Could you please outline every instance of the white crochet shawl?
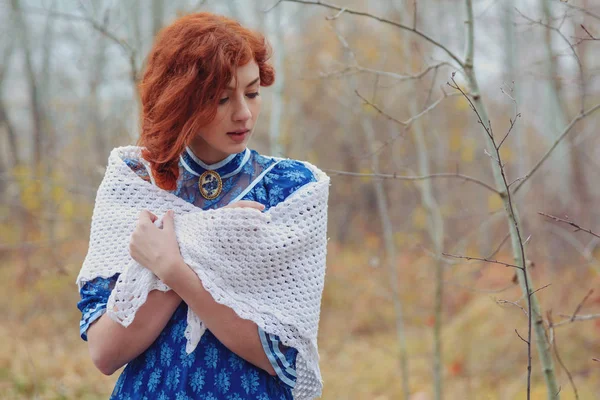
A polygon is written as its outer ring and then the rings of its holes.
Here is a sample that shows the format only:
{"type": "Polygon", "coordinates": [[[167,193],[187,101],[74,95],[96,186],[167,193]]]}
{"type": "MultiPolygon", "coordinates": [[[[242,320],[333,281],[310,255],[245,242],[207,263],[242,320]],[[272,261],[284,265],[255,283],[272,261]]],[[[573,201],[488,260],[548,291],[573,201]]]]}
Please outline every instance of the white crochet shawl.
{"type": "MultiPolygon", "coordinates": [[[[165,211],[175,210],[175,231],[183,258],[199,277],[203,285],[216,301],[231,308],[242,318],[251,320],[265,331],[279,336],[283,344],[298,349],[296,364],[297,380],[293,391],[294,399],[312,399],[321,395],[322,383],[318,360],[317,334],[325,272],[327,212],[329,177],[313,165],[304,163],[314,174],[317,181],[304,185],[282,202],[265,212],[246,208],[230,208],[205,211],[142,179],[124,161],[127,157],[143,161],[139,146],[114,148],[110,155],[106,172],[97,194],[92,220],[88,252],[76,282],[81,289],[86,282],[98,277],[107,277],[121,273],[107,304],[108,316],[127,327],[151,290],[170,290],[153,273],[133,260],[129,252],[129,241],[141,210],[146,209],[160,217],[156,224],[160,225],[165,211]]],[[[197,315],[189,308],[185,333],[187,353],[194,350],[206,328],[197,315]]]]}

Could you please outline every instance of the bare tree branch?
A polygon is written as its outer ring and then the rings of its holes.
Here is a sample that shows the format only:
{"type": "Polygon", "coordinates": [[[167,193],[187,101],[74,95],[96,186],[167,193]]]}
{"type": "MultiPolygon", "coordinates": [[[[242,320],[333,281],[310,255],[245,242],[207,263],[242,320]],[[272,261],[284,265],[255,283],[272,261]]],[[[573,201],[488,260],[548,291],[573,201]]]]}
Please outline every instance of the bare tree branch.
{"type": "MultiPolygon", "coordinates": [[[[591,40],[599,40],[599,39],[594,37],[585,27],[583,24],[580,24],[580,27],[590,36],[591,40]]],[[[589,40],[587,39],[579,38],[582,40],[589,40]]]]}
{"type": "Polygon", "coordinates": [[[567,373],[570,383],[574,391],[575,397],[578,400],[579,398],[577,389],[572,376],[569,370],[564,363],[561,358],[559,353],[555,335],[554,334],[554,327],[552,317],[552,313],[550,309],[547,314],[548,323],[551,337],[551,342],[553,346],[554,352],[556,356],[559,363],[567,373]]]}
{"type": "Polygon", "coordinates": [[[515,329],[515,331],[520,339],[524,342],[529,346],[530,344],[530,342],[522,337],[519,333],[517,329],[515,329]]]}
{"type": "MultiPolygon", "coordinates": [[[[471,99],[459,86],[454,79],[455,73],[453,73],[451,79],[454,85],[447,84],[460,92],[468,102],[477,117],[479,123],[484,129],[488,136],[490,145],[495,151],[495,157],[498,167],[495,171],[497,174],[497,185],[503,185],[505,190],[501,194],[505,207],[511,228],[514,229],[513,246],[518,246],[518,252],[515,256],[520,258],[522,267],[517,267],[522,273],[522,284],[527,295],[528,323],[528,328],[527,353],[528,357],[527,368],[527,399],[530,400],[531,388],[531,380],[532,358],[531,352],[532,330],[532,321],[533,301],[537,301],[536,297],[531,295],[525,252],[525,246],[519,225],[516,208],[514,204],[500,152],[499,147],[496,143],[492,129],[491,121],[488,120],[486,125],[481,115],[471,99]]],[[[473,29],[472,0],[466,0],[469,25],[468,24],[469,39],[467,47],[467,70],[472,70],[473,50],[473,41],[474,33],[473,29]]],[[[485,109],[481,103],[480,97],[477,93],[473,100],[480,104],[483,114],[487,116],[485,109]]],[[[545,372],[550,374],[550,384],[554,384],[553,379],[553,369],[551,368],[545,372]]],[[[472,71],[469,74],[471,80],[475,80],[472,71]]],[[[540,335],[537,330],[536,334],[540,335]]],[[[491,154],[490,157],[494,158],[491,154]]]]}
{"type": "Polygon", "coordinates": [[[580,112],[584,112],[585,108],[585,98],[584,77],[583,66],[580,58],[575,49],[576,45],[572,44],[564,34],[560,30],[560,26],[564,21],[566,14],[564,15],[563,20],[559,26],[559,28],[554,27],[541,21],[542,20],[537,21],[530,18],[522,13],[516,8],[515,9],[523,18],[532,23],[540,25],[548,29],[557,33],[567,44],[571,50],[576,61],[578,65],[580,80],[579,78],[581,104],[580,105],[580,112]]]}
{"type": "Polygon", "coordinates": [[[133,83],[137,82],[139,75],[136,60],[136,50],[124,40],[118,37],[113,33],[106,29],[104,25],[95,21],[93,18],[85,16],[80,16],[62,12],[50,11],[42,8],[30,7],[24,7],[23,11],[28,13],[46,15],[55,17],[67,20],[84,22],[90,25],[94,29],[102,34],[112,41],[120,46],[129,58],[130,66],[132,70],[131,73],[131,78],[133,83]]]}
{"type": "Polygon", "coordinates": [[[493,263],[503,265],[507,267],[510,267],[519,269],[523,269],[523,268],[517,265],[507,263],[496,260],[489,259],[483,258],[466,256],[454,255],[447,253],[441,253],[445,256],[455,258],[470,260],[474,260],[481,261],[489,263],[493,263]]]}
{"type": "Polygon", "coordinates": [[[515,306],[521,309],[528,318],[528,314],[529,315],[526,309],[516,302],[513,302],[508,300],[502,299],[500,299],[496,301],[496,303],[501,304],[510,304],[515,306]]]}
{"type": "Polygon", "coordinates": [[[364,97],[356,90],[355,92],[364,102],[372,107],[381,114],[390,120],[395,122],[402,126],[407,127],[417,119],[436,108],[445,98],[459,95],[461,95],[457,93],[453,94],[448,94],[444,93],[443,97],[442,97],[425,109],[416,115],[411,117],[405,121],[401,121],[391,116],[381,109],[381,108],[364,97]]]}
{"type": "Polygon", "coordinates": [[[392,78],[398,81],[404,81],[420,79],[429,73],[430,71],[435,70],[443,66],[455,67],[454,65],[447,62],[439,62],[441,63],[434,64],[427,67],[421,71],[415,74],[408,74],[404,75],[388,71],[384,71],[363,67],[357,64],[355,65],[350,65],[340,70],[320,74],[319,79],[325,79],[348,75],[354,73],[361,73],[361,72],[374,74],[380,76],[392,78]]]}
{"type": "Polygon", "coordinates": [[[497,147],[499,149],[501,148],[504,142],[508,137],[512,131],[516,122],[517,118],[521,118],[521,113],[518,112],[518,105],[515,99],[509,94],[501,88],[502,93],[504,94],[511,99],[511,100],[515,105],[515,113],[514,118],[509,119],[510,123],[510,126],[506,133],[504,137],[500,142],[497,147]]]}
{"type": "Polygon", "coordinates": [[[589,229],[583,228],[577,224],[567,219],[563,219],[552,215],[541,212],[537,213],[541,215],[552,219],[558,222],[562,222],[567,224],[575,228],[574,232],[583,231],[588,233],[598,238],[600,238],[600,236],[589,229]]]}
{"type": "Polygon", "coordinates": [[[590,115],[596,111],[600,109],[600,103],[575,117],[569,124],[548,150],[535,165],[521,180],[518,186],[514,189],[513,193],[517,193],[523,185],[539,168],[546,160],[551,154],[557,146],[566,136],[577,122],[586,117],[590,115]]]}
{"type": "Polygon", "coordinates": [[[566,7],[576,10],[594,18],[600,20],[600,15],[593,13],[585,8],[576,6],[562,0],[555,0],[566,7]]]}
{"type": "Polygon", "coordinates": [[[362,173],[343,171],[338,170],[324,169],[324,171],[334,175],[341,175],[357,177],[368,177],[384,179],[391,179],[409,181],[418,181],[427,179],[444,178],[454,178],[466,180],[477,184],[496,194],[499,194],[497,190],[488,184],[475,178],[457,173],[444,173],[432,174],[424,176],[404,176],[395,174],[378,174],[362,173]]]}
{"type": "Polygon", "coordinates": [[[419,36],[430,43],[444,51],[462,67],[464,67],[463,61],[444,45],[422,32],[416,29],[416,27],[412,27],[369,13],[342,7],[319,0],[312,1],[306,0],[283,0],[278,2],[272,7],[269,10],[277,6],[282,2],[291,2],[309,5],[315,5],[324,7],[338,11],[342,11],[349,14],[367,17],[396,27],[413,33],[419,36]]]}
{"type": "Polygon", "coordinates": [[[600,314],[577,315],[574,316],[565,314],[560,314],[560,316],[567,319],[554,324],[554,326],[559,326],[569,324],[572,322],[581,321],[590,321],[596,319],[600,319],[600,314]]]}
{"type": "Polygon", "coordinates": [[[500,250],[510,237],[510,233],[508,233],[497,247],[489,256],[485,257],[487,259],[494,257],[500,250]]]}
{"type": "MultiPolygon", "coordinates": [[[[367,104],[374,108],[375,110],[388,119],[402,126],[405,128],[394,135],[387,140],[378,148],[373,153],[376,154],[393,143],[401,137],[403,137],[410,127],[415,121],[436,108],[445,98],[457,95],[461,95],[456,93],[448,94],[444,92],[443,96],[433,103],[416,115],[412,116],[405,121],[401,121],[389,115],[379,107],[364,97],[357,91],[354,92],[367,104]]],[[[371,157],[372,153],[370,153],[361,158],[371,157]]]]}
{"type": "Polygon", "coordinates": [[[550,284],[548,284],[544,286],[540,288],[539,288],[534,291],[530,293],[530,296],[537,292],[542,290],[552,285],[550,284]]]}
{"type": "Polygon", "coordinates": [[[578,305],[575,310],[572,317],[571,316],[571,321],[574,321],[575,318],[577,313],[579,312],[585,302],[594,291],[593,289],[590,289],[587,294],[583,299],[578,305]]]}
{"type": "Polygon", "coordinates": [[[555,324],[554,326],[559,326],[570,323],[578,321],[587,321],[591,320],[600,319],[600,314],[579,315],[575,316],[574,317],[570,315],[560,314],[561,317],[564,317],[568,319],[555,324]]]}

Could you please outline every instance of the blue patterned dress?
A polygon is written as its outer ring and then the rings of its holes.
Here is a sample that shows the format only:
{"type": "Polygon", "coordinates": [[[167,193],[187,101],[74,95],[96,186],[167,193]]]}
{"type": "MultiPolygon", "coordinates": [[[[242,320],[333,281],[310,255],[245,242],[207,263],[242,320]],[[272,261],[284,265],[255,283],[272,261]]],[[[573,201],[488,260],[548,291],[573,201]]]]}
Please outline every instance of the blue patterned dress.
{"type": "MultiPolygon", "coordinates": [[[[184,332],[187,322],[187,304],[182,301],[155,342],[140,355],[127,364],[119,378],[112,393],[111,399],[166,399],[243,400],[292,399],[292,390],[296,381],[296,363],[297,350],[283,345],[277,336],[259,329],[259,334],[265,352],[277,375],[272,376],[230,351],[207,329],[195,350],[190,354],[186,354],[184,332]]],[[[277,204],[303,185],[315,180],[312,172],[301,163],[293,160],[275,160],[248,149],[238,154],[234,154],[219,163],[207,165],[197,158],[190,149],[186,148],[179,161],[180,173],[176,188],[172,193],[202,209],[218,208],[238,200],[252,200],[264,204],[267,209],[277,204]],[[207,170],[216,171],[222,178],[222,192],[215,199],[207,200],[201,195],[198,184],[200,175],[207,170]]],[[[117,274],[109,278],[97,278],[86,283],[80,291],[81,299],[77,305],[82,314],[80,325],[80,334],[83,340],[87,340],[87,331],[90,325],[106,312],[106,304],[117,279],[117,274]]],[[[143,179],[154,182],[145,166],[136,160],[127,159],[126,163],[143,179]]]]}

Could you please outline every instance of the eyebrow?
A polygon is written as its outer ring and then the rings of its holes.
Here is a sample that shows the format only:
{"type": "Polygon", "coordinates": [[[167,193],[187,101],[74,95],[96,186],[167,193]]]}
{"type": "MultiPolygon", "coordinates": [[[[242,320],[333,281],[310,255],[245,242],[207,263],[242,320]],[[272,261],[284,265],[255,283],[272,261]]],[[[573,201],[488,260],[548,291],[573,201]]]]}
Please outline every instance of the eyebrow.
{"type": "MultiPolygon", "coordinates": [[[[251,86],[258,82],[260,78],[261,77],[257,77],[257,78],[250,82],[246,87],[246,88],[251,86]]],[[[228,86],[227,89],[230,90],[234,90],[236,89],[228,86]]]]}

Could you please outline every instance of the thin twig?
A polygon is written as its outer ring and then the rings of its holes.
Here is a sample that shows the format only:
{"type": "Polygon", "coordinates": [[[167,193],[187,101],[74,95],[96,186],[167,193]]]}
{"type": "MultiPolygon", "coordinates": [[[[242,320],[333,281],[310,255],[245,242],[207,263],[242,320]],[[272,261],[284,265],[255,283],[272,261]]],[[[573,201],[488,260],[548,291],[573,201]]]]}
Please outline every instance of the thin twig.
{"type": "Polygon", "coordinates": [[[408,119],[404,121],[401,121],[391,116],[381,109],[381,108],[362,96],[358,91],[355,91],[358,96],[367,104],[374,108],[379,113],[391,121],[400,125],[404,128],[388,139],[380,146],[372,152],[360,157],[361,159],[366,158],[378,153],[389,146],[397,140],[405,135],[409,128],[415,121],[436,108],[445,98],[458,95],[457,93],[449,94],[444,92],[443,96],[426,108],[416,115],[412,116],[408,119]]]}
{"type": "Polygon", "coordinates": [[[530,345],[530,342],[523,338],[519,333],[517,329],[515,329],[515,331],[520,339],[528,345],[530,345]]]}
{"type": "Polygon", "coordinates": [[[590,16],[599,20],[600,20],[600,15],[593,13],[585,8],[576,6],[562,0],[558,0],[561,4],[572,9],[574,9],[590,16]]]}
{"type": "Polygon", "coordinates": [[[502,299],[500,299],[496,301],[499,304],[511,304],[521,309],[528,318],[528,314],[529,315],[526,309],[520,305],[519,306],[518,302],[514,302],[502,299]]]}
{"type": "Polygon", "coordinates": [[[593,113],[598,110],[600,110],[600,104],[597,104],[584,112],[575,117],[569,124],[562,133],[555,141],[545,154],[540,159],[530,171],[521,179],[521,183],[512,191],[516,194],[526,181],[535,173],[551,154],[557,146],[566,136],[574,126],[577,122],[593,113]]]}
{"type": "Polygon", "coordinates": [[[346,10],[346,8],[342,8],[335,16],[331,17],[326,17],[327,20],[334,20],[340,17],[346,10]]]}
{"type": "MultiPolygon", "coordinates": [[[[528,354],[527,372],[527,399],[530,400],[531,382],[532,358],[531,339],[532,341],[532,303],[529,284],[523,238],[517,220],[515,207],[507,179],[504,166],[499,149],[494,138],[491,121],[486,125],[483,121],[482,117],[469,96],[461,89],[454,79],[456,73],[453,73],[451,79],[454,85],[448,84],[448,85],[459,91],[468,102],[476,115],[479,123],[485,130],[495,151],[496,160],[500,171],[502,182],[506,191],[501,195],[505,201],[509,221],[511,221],[517,236],[517,243],[522,266],[516,266],[522,271],[523,277],[523,284],[525,288],[524,292],[527,293],[528,325],[527,356],[528,354]]],[[[472,29],[472,6],[469,0],[467,0],[470,16],[469,20],[471,25],[469,27],[471,39],[473,34],[472,29]]],[[[471,54],[466,58],[472,61],[472,48],[466,53],[471,54]]]]}
{"type": "Polygon", "coordinates": [[[464,67],[463,61],[444,45],[414,27],[410,27],[406,25],[369,13],[342,7],[319,0],[312,1],[306,0],[282,0],[284,1],[304,4],[309,5],[316,5],[339,11],[345,8],[345,13],[355,15],[362,16],[373,19],[413,33],[419,36],[444,51],[462,67],[464,67]]]}
{"type": "Polygon", "coordinates": [[[581,321],[587,321],[591,320],[600,319],[600,314],[580,315],[578,315],[574,317],[570,315],[560,314],[561,317],[567,318],[567,320],[562,321],[555,324],[554,326],[559,326],[574,322],[581,321]]]}
{"type": "Polygon", "coordinates": [[[67,20],[78,21],[88,23],[94,29],[102,34],[112,41],[119,45],[128,56],[131,70],[130,76],[134,85],[138,79],[138,69],[136,59],[137,54],[135,49],[124,40],[107,30],[107,28],[90,17],[81,16],[60,12],[50,11],[42,8],[30,7],[24,7],[23,10],[29,13],[46,15],[61,18],[67,20]]]}
{"type": "Polygon", "coordinates": [[[363,67],[357,64],[353,65],[349,65],[342,69],[326,73],[322,73],[319,75],[319,79],[326,79],[348,75],[354,73],[369,73],[381,76],[388,77],[401,82],[404,81],[420,79],[432,70],[436,70],[443,66],[448,66],[454,68],[456,67],[452,64],[447,62],[439,62],[441,63],[434,64],[427,67],[423,70],[415,74],[400,74],[388,71],[384,71],[363,67]]]}
{"type": "Polygon", "coordinates": [[[264,13],[268,13],[269,12],[279,5],[283,0],[277,0],[277,2],[271,6],[265,9],[264,12],[264,13]]]}
{"type": "Polygon", "coordinates": [[[466,256],[454,255],[447,253],[441,253],[445,256],[455,258],[470,260],[474,260],[503,265],[507,267],[510,267],[519,269],[523,269],[523,268],[517,265],[507,263],[496,260],[474,257],[466,256]]]}
{"type": "Polygon", "coordinates": [[[489,259],[493,257],[499,252],[501,248],[506,242],[510,237],[510,233],[508,233],[501,242],[498,246],[489,256],[488,256],[484,258],[489,259]]]}
{"type": "Polygon", "coordinates": [[[570,320],[573,322],[577,314],[580,310],[585,302],[590,296],[594,291],[593,289],[590,289],[587,294],[583,299],[578,305],[575,310],[570,320]]]}
{"type": "Polygon", "coordinates": [[[574,232],[583,231],[588,233],[598,238],[600,238],[600,236],[589,229],[583,228],[577,224],[567,219],[563,219],[552,215],[541,212],[537,213],[541,215],[552,219],[558,222],[562,222],[567,224],[575,228],[574,232]]]}
{"type": "Polygon", "coordinates": [[[580,399],[578,393],[575,383],[571,374],[569,370],[564,363],[561,358],[559,353],[556,340],[556,336],[554,334],[554,326],[552,318],[552,313],[550,309],[547,314],[548,323],[551,334],[552,340],[551,340],[553,347],[557,360],[562,367],[566,372],[568,376],[570,383],[573,388],[576,400],[580,399]]]}
{"type": "Polygon", "coordinates": [[[576,51],[575,47],[568,39],[560,30],[560,27],[564,21],[565,14],[561,23],[558,28],[552,26],[541,21],[537,21],[530,18],[525,15],[516,8],[514,9],[525,19],[534,24],[540,25],[557,33],[567,44],[571,50],[575,58],[578,65],[579,72],[580,78],[581,102],[580,107],[580,112],[583,112],[585,108],[585,96],[584,79],[584,75],[583,66],[580,58],[576,51]]]}
{"type": "Polygon", "coordinates": [[[497,190],[490,185],[476,178],[456,173],[440,173],[421,176],[406,176],[395,174],[381,174],[361,173],[328,169],[324,169],[325,172],[335,175],[341,175],[357,177],[368,177],[384,179],[391,179],[409,181],[418,181],[427,179],[444,178],[454,178],[461,179],[478,184],[479,185],[496,194],[499,194],[497,190]]]}
{"type": "Polygon", "coordinates": [[[592,40],[599,40],[593,36],[585,27],[583,24],[580,24],[581,28],[589,35],[592,40]]]}
{"type": "Polygon", "coordinates": [[[105,29],[105,27],[89,17],[80,16],[61,12],[50,11],[42,8],[30,7],[23,7],[22,10],[28,13],[45,15],[68,20],[84,22],[90,24],[93,28],[121,46],[127,54],[135,53],[135,50],[124,40],[119,38],[114,34],[105,29]]]}
{"type": "Polygon", "coordinates": [[[519,112],[517,115],[516,113],[516,117],[513,121],[513,119],[508,120],[510,121],[510,126],[506,134],[499,144],[498,145],[498,149],[500,149],[504,142],[511,132],[515,124],[517,118],[521,117],[521,115],[519,112]]]}
{"type": "Polygon", "coordinates": [[[530,293],[530,296],[537,292],[550,286],[552,284],[548,284],[530,293]]]}

